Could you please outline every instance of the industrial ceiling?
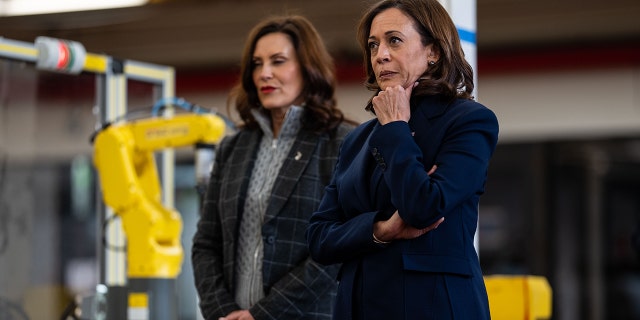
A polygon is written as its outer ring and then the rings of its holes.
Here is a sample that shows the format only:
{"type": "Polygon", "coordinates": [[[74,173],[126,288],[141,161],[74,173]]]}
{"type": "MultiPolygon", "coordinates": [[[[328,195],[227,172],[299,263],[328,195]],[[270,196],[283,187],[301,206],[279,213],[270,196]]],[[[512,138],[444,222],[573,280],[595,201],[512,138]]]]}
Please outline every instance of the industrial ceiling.
{"type": "MultiPolygon", "coordinates": [[[[355,26],[358,18],[371,1],[363,0],[299,0],[295,1],[275,0],[179,0],[168,1],[157,1],[138,7],[45,15],[0,17],[0,37],[31,42],[39,35],[79,41],[90,52],[107,54],[111,56],[173,66],[177,68],[227,67],[237,64],[247,32],[259,19],[267,15],[291,12],[303,14],[314,23],[325,39],[328,46],[338,59],[360,57],[355,38],[355,26]]],[[[638,46],[640,36],[640,0],[477,0],[477,37],[479,53],[518,49],[560,47],[588,44],[605,46],[609,44],[638,46]]]]}

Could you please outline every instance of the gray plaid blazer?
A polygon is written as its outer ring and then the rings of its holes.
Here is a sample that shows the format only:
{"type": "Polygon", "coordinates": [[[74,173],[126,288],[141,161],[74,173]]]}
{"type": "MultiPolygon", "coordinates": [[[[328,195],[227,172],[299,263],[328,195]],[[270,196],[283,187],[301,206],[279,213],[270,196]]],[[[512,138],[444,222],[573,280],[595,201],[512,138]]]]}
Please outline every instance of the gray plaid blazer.
{"type": "MultiPolygon", "coordinates": [[[[317,209],[326,185],[330,182],[342,140],[353,127],[343,123],[330,133],[318,134],[301,129],[275,181],[262,230],[264,248],[263,277],[265,297],[249,310],[256,320],[265,319],[283,320],[296,319],[331,319],[336,286],[335,276],[339,267],[335,265],[328,267],[317,264],[310,258],[305,235],[310,216],[317,209]]],[[[234,299],[234,269],[237,234],[250,174],[252,170],[262,134],[261,129],[241,131],[224,139],[217,148],[215,161],[206,195],[203,201],[201,216],[194,236],[191,256],[196,286],[200,300],[200,308],[205,319],[217,319],[239,308],[234,299]]]]}

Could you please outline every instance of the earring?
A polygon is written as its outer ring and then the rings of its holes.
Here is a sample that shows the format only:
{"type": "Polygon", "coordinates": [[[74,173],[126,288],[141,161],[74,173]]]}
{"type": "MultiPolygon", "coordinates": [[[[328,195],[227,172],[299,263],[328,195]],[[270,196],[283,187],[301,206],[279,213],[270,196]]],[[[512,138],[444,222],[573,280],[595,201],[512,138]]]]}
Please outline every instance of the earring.
{"type": "Polygon", "coordinates": [[[428,61],[428,64],[432,66],[435,65],[436,62],[434,61],[428,61]]]}

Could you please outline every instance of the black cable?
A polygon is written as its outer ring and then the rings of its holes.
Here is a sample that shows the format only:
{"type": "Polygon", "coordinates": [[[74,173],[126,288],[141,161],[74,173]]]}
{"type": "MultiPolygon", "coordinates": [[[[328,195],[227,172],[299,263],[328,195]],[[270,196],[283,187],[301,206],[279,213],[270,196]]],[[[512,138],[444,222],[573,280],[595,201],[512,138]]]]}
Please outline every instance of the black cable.
{"type": "Polygon", "coordinates": [[[224,115],[195,104],[183,100],[183,104],[184,105],[167,103],[168,104],[157,105],[157,110],[156,110],[155,106],[150,107],[150,110],[144,109],[137,109],[119,116],[112,120],[101,124],[99,128],[94,131],[90,136],[90,142],[92,145],[97,134],[106,129],[114,123],[125,120],[128,121],[143,119],[150,115],[154,116],[157,111],[161,111],[170,106],[174,108],[174,110],[182,110],[186,112],[190,112],[200,114],[213,114],[221,118],[227,127],[232,130],[236,130],[236,127],[232,120],[224,115]],[[138,113],[145,112],[145,117],[129,118],[133,115],[140,114],[138,113]]]}
{"type": "Polygon", "coordinates": [[[79,319],[75,312],[78,306],[74,299],[72,299],[68,305],[67,303],[67,305],[63,311],[62,316],[61,314],[60,320],[66,320],[70,317],[75,320],[79,320],[79,319]]]}
{"type": "Polygon", "coordinates": [[[90,136],[89,140],[92,145],[97,134],[111,126],[113,124],[124,120],[129,121],[147,118],[150,114],[150,110],[142,109],[137,109],[118,116],[113,120],[102,123],[99,128],[94,131],[90,136]],[[140,116],[138,115],[144,113],[144,116],[140,116]],[[133,119],[132,116],[137,116],[133,119]]]}

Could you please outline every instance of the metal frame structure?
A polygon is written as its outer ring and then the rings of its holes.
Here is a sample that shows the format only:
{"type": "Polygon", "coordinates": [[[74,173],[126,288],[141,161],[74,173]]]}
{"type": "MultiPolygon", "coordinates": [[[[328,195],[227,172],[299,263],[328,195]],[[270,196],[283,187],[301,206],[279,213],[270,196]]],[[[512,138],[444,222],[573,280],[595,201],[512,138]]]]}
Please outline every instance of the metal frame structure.
{"type": "MultiPolygon", "coordinates": [[[[94,73],[96,77],[96,105],[99,109],[99,115],[98,124],[114,120],[124,115],[127,111],[127,80],[134,80],[154,85],[154,99],[170,98],[175,96],[175,72],[173,67],[159,65],[130,60],[117,60],[107,55],[86,53],[82,72],[94,73]]],[[[102,243],[98,242],[97,257],[100,268],[98,281],[110,289],[109,296],[117,295],[117,299],[110,299],[107,306],[109,310],[107,319],[122,319],[128,313],[127,290],[117,290],[127,285],[125,252],[114,252],[103,247],[102,243]]],[[[36,64],[38,57],[38,48],[32,43],[8,39],[0,37],[0,58],[4,58],[36,64]]],[[[161,170],[163,197],[164,204],[172,207],[174,203],[173,187],[174,183],[174,150],[168,149],[161,153],[161,170]]],[[[98,206],[98,233],[100,237],[106,236],[113,245],[124,245],[125,237],[118,219],[103,232],[101,222],[115,213],[103,204],[98,206]]],[[[169,116],[173,115],[172,109],[167,109],[164,115],[169,116]]],[[[169,313],[176,313],[177,308],[173,307],[169,313]]],[[[164,315],[170,319],[172,315],[164,315]]]]}

